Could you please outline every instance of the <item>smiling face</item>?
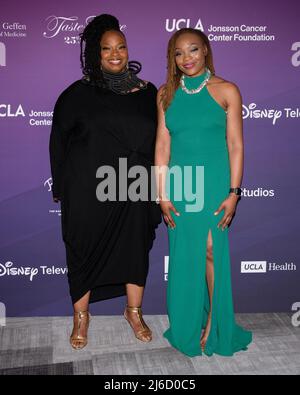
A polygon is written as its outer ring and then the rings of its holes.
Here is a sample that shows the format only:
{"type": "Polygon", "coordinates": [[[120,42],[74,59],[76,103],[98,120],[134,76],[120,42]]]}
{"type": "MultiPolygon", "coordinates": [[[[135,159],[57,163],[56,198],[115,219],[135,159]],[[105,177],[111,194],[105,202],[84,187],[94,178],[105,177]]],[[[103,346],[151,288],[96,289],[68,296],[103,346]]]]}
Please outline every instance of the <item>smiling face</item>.
{"type": "Polygon", "coordinates": [[[207,54],[207,48],[200,37],[196,34],[190,33],[184,33],[176,39],[175,48],[175,59],[177,67],[186,75],[191,77],[200,75],[205,72],[206,63],[205,62],[205,58],[207,54]]]}
{"type": "Polygon", "coordinates": [[[101,63],[103,70],[112,73],[119,73],[125,70],[128,62],[128,53],[126,40],[122,33],[115,31],[108,31],[103,34],[100,43],[100,49],[101,63]]]}

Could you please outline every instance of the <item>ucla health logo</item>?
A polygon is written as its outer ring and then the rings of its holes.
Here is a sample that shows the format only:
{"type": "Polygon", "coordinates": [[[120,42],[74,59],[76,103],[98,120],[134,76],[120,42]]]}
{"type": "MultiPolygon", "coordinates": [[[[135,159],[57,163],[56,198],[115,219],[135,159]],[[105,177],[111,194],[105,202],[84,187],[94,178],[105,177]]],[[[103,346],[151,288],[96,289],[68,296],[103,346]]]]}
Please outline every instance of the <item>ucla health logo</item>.
{"type": "Polygon", "coordinates": [[[293,56],[292,54],[291,62],[294,67],[299,67],[300,65],[300,42],[294,42],[291,49],[293,52],[293,56]]]}
{"type": "Polygon", "coordinates": [[[192,21],[190,18],[186,19],[183,18],[179,19],[166,19],[166,23],[165,27],[167,32],[172,32],[177,31],[183,28],[194,28],[198,30],[204,31],[204,28],[201,19],[196,20],[198,21],[192,21]]]}
{"type": "Polygon", "coordinates": [[[4,43],[0,42],[0,67],[5,67],[6,65],[6,47],[4,43]]]}
{"type": "Polygon", "coordinates": [[[241,273],[266,273],[267,271],[267,262],[265,261],[242,261],[241,264],[241,273]]]}
{"type": "Polygon", "coordinates": [[[279,264],[273,262],[261,261],[242,261],[241,264],[241,273],[244,274],[265,274],[268,272],[290,271],[295,271],[297,270],[297,266],[293,263],[289,263],[279,264]]]}

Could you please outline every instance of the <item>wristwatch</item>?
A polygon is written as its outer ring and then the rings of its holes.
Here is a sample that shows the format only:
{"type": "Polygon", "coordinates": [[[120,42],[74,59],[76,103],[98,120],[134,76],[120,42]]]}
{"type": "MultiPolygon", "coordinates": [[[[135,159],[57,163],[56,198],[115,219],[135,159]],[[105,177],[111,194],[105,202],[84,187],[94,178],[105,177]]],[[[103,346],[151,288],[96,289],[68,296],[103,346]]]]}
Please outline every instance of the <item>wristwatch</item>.
{"type": "Polygon", "coordinates": [[[239,196],[241,196],[241,192],[242,192],[241,188],[230,188],[229,193],[233,193],[239,196]]]}

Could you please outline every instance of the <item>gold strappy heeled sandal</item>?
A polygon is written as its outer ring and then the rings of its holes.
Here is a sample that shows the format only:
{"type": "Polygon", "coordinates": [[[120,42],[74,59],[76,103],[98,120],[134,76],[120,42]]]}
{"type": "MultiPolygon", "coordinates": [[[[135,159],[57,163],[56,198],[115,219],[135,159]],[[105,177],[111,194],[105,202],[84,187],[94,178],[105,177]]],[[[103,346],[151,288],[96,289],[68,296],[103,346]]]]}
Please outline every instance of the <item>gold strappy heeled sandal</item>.
{"type": "Polygon", "coordinates": [[[80,331],[82,323],[83,318],[87,318],[87,331],[88,329],[91,318],[91,314],[87,311],[80,311],[74,313],[74,317],[78,317],[77,331],[77,335],[75,335],[75,330],[73,336],[70,337],[70,343],[72,347],[76,350],[80,350],[84,348],[87,344],[88,340],[87,336],[82,336],[80,335],[80,331]]]}
{"type": "Polygon", "coordinates": [[[139,307],[132,307],[126,306],[125,313],[124,311],[124,316],[127,321],[130,325],[137,339],[143,342],[150,342],[152,339],[152,333],[148,326],[146,324],[143,318],[142,313],[142,309],[139,307]],[[139,319],[141,325],[143,329],[137,331],[135,330],[133,325],[129,319],[127,314],[128,312],[132,313],[136,313],[139,319]]]}

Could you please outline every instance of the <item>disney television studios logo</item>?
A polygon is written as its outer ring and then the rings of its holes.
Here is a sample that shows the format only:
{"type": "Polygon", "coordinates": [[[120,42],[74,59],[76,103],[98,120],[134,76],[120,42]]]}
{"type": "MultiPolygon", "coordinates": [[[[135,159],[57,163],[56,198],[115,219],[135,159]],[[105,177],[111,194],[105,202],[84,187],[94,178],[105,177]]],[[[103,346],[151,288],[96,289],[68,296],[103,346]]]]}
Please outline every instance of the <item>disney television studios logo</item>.
{"type": "Polygon", "coordinates": [[[35,277],[39,275],[42,276],[52,276],[67,275],[67,268],[61,268],[53,266],[49,267],[50,266],[29,267],[31,266],[25,267],[14,267],[14,263],[10,261],[5,262],[7,263],[0,263],[0,277],[23,277],[27,278],[32,282],[35,277]]]}
{"type": "Polygon", "coordinates": [[[257,103],[251,103],[247,106],[243,104],[243,119],[249,119],[253,120],[262,119],[267,119],[271,120],[272,124],[275,125],[280,118],[284,117],[287,119],[300,119],[300,108],[295,108],[293,109],[289,107],[285,107],[284,109],[264,108],[258,108],[257,103]]]}

